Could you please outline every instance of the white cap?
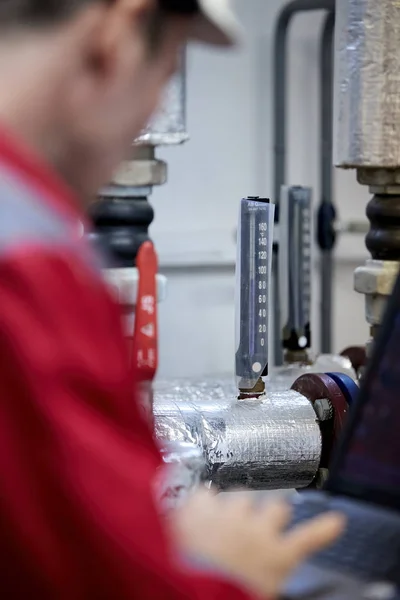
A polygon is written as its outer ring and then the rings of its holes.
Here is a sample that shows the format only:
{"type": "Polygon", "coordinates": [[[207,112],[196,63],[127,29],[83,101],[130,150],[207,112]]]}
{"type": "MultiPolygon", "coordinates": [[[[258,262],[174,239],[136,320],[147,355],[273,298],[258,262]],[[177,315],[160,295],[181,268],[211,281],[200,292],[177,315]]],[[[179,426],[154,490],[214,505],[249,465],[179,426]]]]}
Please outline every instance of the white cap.
{"type": "Polygon", "coordinates": [[[193,38],[205,43],[222,46],[231,46],[237,43],[241,37],[241,28],[232,8],[230,0],[197,0],[200,14],[195,19],[194,29],[192,33],[193,38]]]}

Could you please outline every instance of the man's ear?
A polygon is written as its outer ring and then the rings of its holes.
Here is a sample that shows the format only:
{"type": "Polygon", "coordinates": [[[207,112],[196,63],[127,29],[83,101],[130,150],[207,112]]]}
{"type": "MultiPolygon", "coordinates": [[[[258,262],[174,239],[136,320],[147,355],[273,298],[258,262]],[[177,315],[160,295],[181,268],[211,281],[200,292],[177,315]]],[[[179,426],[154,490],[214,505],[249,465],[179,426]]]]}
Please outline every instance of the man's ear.
{"type": "Polygon", "coordinates": [[[66,33],[75,40],[75,49],[79,55],[91,69],[93,74],[101,78],[110,74],[126,56],[127,50],[131,54],[133,48],[137,47],[138,54],[147,50],[144,46],[143,41],[146,36],[146,25],[157,4],[156,0],[113,0],[103,1],[99,0],[90,4],[78,12],[77,16],[69,24],[66,33]]]}
{"type": "Polygon", "coordinates": [[[146,30],[146,26],[157,6],[157,0],[115,0],[106,6],[106,9],[102,26],[97,42],[99,55],[103,57],[106,62],[124,51],[126,42],[132,44],[133,40],[141,43],[146,30]]]}

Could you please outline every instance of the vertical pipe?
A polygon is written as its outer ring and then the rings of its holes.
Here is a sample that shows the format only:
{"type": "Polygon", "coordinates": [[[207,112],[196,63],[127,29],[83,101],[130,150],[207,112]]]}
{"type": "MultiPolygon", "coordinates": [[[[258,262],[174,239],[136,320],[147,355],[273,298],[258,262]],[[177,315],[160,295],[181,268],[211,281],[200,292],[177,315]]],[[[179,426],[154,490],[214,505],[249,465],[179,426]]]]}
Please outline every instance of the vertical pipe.
{"type": "Polygon", "coordinates": [[[164,97],[159,110],[141,134],[135,141],[135,144],[140,144],[156,146],[173,145],[181,144],[187,141],[189,138],[186,125],[186,55],[184,52],[181,59],[181,65],[179,70],[172,78],[165,90],[164,97]]]}
{"type": "MultiPolygon", "coordinates": [[[[321,172],[321,204],[328,208],[333,208],[333,183],[332,179],[333,167],[333,51],[335,19],[335,15],[332,11],[326,19],[322,37],[321,58],[320,66],[321,70],[321,135],[320,152],[321,162],[320,166],[321,172]]],[[[322,353],[328,354],[332,352],[333,290],[334,267],[333,260],[333,247],[321,249],[320,283],[321,287],[320,324],[320,349],[322,353]]],[[[333,210],[329,213],[334,215],[333,210]]]]}
{"type": "Polygon", "coordinates": [[[286,125],[287,71],[287,47],[288,29],[293,17],[298,13],[319,10],[334,10],[335,0],[294,0],[284,7],[278,18],[277,25],[275,30],[274,53],[274,115],[273,119],[274,133],[274,201],[279,202],[280,189],[286,182],[286,125]]]}
{"type": "MultiPolygon", "coordinates": [[[[286,109],[287,87],[287,42],[289,26],[293,17],[300,12],[319,10],[334,10],[335,0],[294,0],[285,6],[279,15],[275,31],[274,52],[274,114],[273,118],[274,136],[274,201],[278,207],[281,186],[286,183],[286,124],[287,118],[286,109]]],[[[280,323],[279,294],[277,259],[275,254],[274,259],[273,279],[274,285],[274,324],[280,323]]],[[[283,355],[279,327],[275,327],[274,344],[275,364],[280,366],[283,362],[283,355]]]]}

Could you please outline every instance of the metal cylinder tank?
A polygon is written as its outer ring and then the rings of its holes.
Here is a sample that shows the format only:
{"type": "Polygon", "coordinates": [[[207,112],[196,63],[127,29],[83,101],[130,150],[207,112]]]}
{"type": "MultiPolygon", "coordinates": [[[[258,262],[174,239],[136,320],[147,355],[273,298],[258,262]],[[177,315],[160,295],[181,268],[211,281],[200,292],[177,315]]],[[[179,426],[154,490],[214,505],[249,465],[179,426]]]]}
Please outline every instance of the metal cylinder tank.
{"type": "Polygon", "coordinates": [[[320,429],[312,405],[305,397],[294,391],[271,393],[256,400],[237,400],[230,384],[224,382],[182,383],[167,383],[157,382],[154,391],[154,408],[156,435],[161,440],[185,442],[192,443],[201,448],[205,457],[208,480],[220,490],[240,487],[255,490],[284,489],[307,487],[313,480],[320,464],[322,442],[320,429]]]}
{"type": "Polygon", "coordinates": [[[398,0],[336,0],[335,128],[335,161],[337,166],[346,168],[357,167],[387,169],[394,169],[400,165],[400,4],[398,0]]]}

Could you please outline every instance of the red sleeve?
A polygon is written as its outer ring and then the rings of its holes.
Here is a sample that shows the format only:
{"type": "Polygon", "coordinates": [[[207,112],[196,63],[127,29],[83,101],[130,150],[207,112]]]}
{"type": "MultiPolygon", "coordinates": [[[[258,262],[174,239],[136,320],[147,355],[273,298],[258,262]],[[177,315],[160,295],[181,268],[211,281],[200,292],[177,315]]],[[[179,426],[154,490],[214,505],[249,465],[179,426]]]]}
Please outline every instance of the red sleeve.
{"type": "Polygon", "coordinates": [[[67,600],[88,599],[243,600],[247,595],[221,578],[193,576],[174,567],[173,553],[156,512],[152,496],[152,482],[159,459],[149,431],[141,420],[132,399],[118,313],[99,281],[71,257],[48,255],[33,249],[0,263],[0,547],[3,596],[67,600]]]}

